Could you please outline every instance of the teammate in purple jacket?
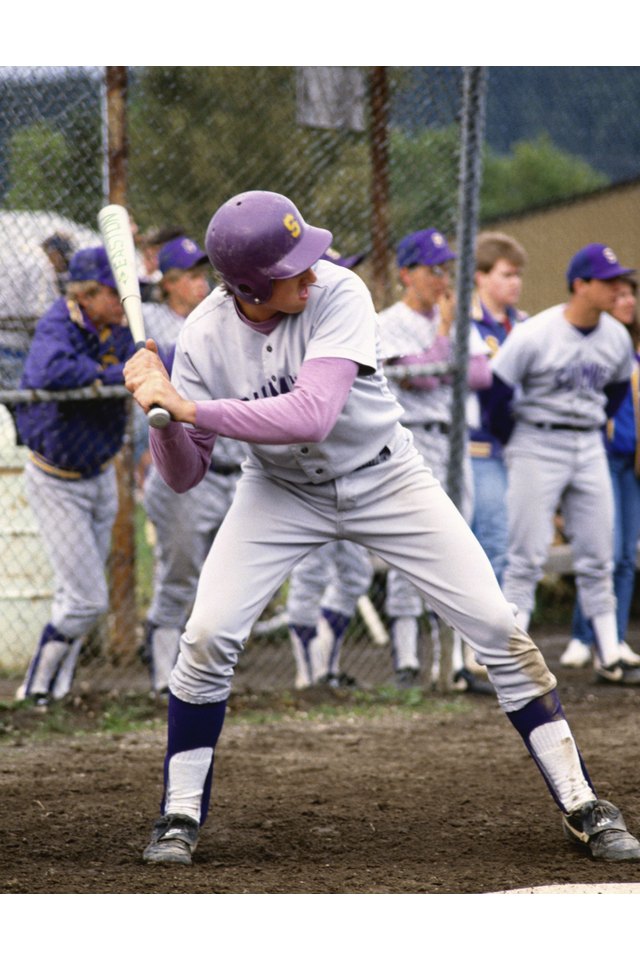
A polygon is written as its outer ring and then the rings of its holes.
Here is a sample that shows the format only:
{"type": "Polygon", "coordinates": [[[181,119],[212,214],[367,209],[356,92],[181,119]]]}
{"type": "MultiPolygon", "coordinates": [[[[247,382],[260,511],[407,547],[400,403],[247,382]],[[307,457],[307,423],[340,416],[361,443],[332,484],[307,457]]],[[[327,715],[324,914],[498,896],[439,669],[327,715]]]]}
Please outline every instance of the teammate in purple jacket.
{"type": "MultiPolygon", "coordinates": [[[[83,639],[109,605],[105,569],[118,503],[114,458],[123,444],[128,409],[124,399],[22,404],[16,412],[20,440],[30,451],[25,470],[26,490],[54,573],[55,591],[50,621],[46,624],[24,682],[15,695],[45,709],[51,699],[59,700],[69,692],[83,639]]],[[[104,248],[80,249],[71,260],[66,296],[57,300],[38,323],[25,365],[20,387],[65,390],[94,384],[113,385],[123,383],[123,365],[134,349],[104,248]]]]}
{"type": "Polygon", "coordinates": [[[179,656],[170,679],[165,786],[160,815],[143,856],[147,863],[190,864],[209,805],[215,748],[221,731],[235,665],[254,622],[296,563],[316,546],[345,537],[366,547],[407,576],[420,591],[428,605],[468,639],[494,685],[500,703],[534,757],[562,814],[565,829],[573,840],[598,860],[640,859],[640,844],[627,830],[618,808],[596,797],[555,691],[556,682],[531,638],[520,629],[480,545],[416,449],[377,360],[375,310],[366,287],[354,273],[319,259],[331,243],[331,233],[307,224],[289,198],[254,190],[231,198],[212,216],[205,247],[223,282],[188,318],[179,337],[171,381],[150,341],[126,364],[126,383],[144,410],[159,402],[174,418],[164,431],[151,430],[151,455],[168,483],[182,491],[197,485],[204,475],[218,434],[246,441],[249,451],[233,502],[203,567],[193,611],[182,637],[179,656]]]}

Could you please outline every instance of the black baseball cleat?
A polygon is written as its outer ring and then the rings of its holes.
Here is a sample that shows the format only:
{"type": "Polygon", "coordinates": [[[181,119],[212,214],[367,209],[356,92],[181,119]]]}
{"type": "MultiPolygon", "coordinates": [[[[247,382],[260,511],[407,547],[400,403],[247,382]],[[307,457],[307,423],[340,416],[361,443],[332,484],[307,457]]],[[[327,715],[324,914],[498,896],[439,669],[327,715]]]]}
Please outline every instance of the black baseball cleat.
{"type": "Polygon", "coordinates": [[[452,687],[454,691],[487,695],[495,695],[495,691],[492,685],[487,681],[481,679],[464,666],[454,674],[452,687]]]}
{"type": "Polygon", "coordinates": [[[586,803],[572,812],[563,816],[563,830],[566,837],[590,855],[593,859],[609,861],[640,860],[640,843],[627,829],[621,813],[613,804],[602,800],[594,800],[586,803]]]}
{"type": "Polygon", "coordinates": [[[143,862],[172,865],[192,865],[192,855],[197,846],[199,833],[199,825],[194,819],[177,814],[162,816],[153,826],[151,841],[143,853],[143,862]]]}
{"type": "Polygon", "coordinates": [[[640,686],[640,667],[630,665],[621,660],[611,666],[595,665],[596,683],[621,686],[640,686]]]}
{"type": "Polygon", "coordinates": [[[421,686],[420,685],[419,670],[416,668],[407,667],[396,670],[395,675],[395,685],[400,689],[409,689],[421,686]]]}
{"type": "Polygon", "coordinates": [[[320,682],[334,689],[352,689],[357,688],[357,682],[355,678],[344,672],[339,673],[328,673],[320,682]]]}

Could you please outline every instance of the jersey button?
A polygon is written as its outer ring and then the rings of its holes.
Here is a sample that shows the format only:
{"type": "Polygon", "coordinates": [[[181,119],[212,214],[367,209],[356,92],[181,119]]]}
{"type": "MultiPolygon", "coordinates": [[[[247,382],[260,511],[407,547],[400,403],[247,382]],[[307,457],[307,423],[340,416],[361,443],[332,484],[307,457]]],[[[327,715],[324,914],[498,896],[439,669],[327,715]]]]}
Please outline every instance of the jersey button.
{"type": "Polygon", "coordinates": [[[267,352],[272,352],[273,348],[271,345],[267,345],[266,348],[267,352]]]}
{"type": "Polygon", "coordinates": [[[274,383],[277,379],[276,375],[273,375],[271,378],[271,379],[274,383]]]}
{"type": "Polygon", "coordinates": [[[317,468],[315,471],[315,473],[319,475],[323,473],[325,473],[324,472],[323,468],[317,468]]]}
{"type": "Polygon", "coordinates": [[[300,452],[303,454],[307,454],[309,452],[309,448],[305,446],[306,447],[302,447],[300,452]]]}

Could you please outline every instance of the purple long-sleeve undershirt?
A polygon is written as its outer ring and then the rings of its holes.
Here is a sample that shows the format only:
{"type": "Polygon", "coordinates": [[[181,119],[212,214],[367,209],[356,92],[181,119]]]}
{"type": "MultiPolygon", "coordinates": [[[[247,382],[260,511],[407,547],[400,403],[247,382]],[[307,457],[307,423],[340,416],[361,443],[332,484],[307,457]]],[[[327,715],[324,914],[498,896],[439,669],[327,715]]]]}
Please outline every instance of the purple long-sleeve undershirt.
{"type": "MultiPolygon", "coordinates": [[[[408,366],[450,361],[452,352],[452,346],[450,338],[445,335],[437,335],[431,347],[419,354],[404,356],[395,362],[408,366]]],[[[467,375],[467,385],[469,389],[475,391],[488,388],[491,384],[492,376],[488,356],[481,354],[469,356],[467,375]]],[[[421,390],[431,390],[435,389],[444,383],[450,383],[452,378],[451,373],[439,376],[417,375],[409,378],[408,386],[412,389],[421,390]]]]}
{"type": "Polygon", "coordinates": [[[294,444],[303,442],[320,443],[330,434],[344,406],[358,371],[358,364],[352,360],[340,358],[319,358],[304,362],[301,366],[293,390],[289,393],[262,399],[246,401],[231,398],[196,402],[196,428],[187,430],[182,423],[172,422],[163,430],[150,429],[150,448],[154,463],[167,484],[177,492],[184,492],[199,483],[209,467],[212,450],[218,435],[258,444],[294,444]]]}

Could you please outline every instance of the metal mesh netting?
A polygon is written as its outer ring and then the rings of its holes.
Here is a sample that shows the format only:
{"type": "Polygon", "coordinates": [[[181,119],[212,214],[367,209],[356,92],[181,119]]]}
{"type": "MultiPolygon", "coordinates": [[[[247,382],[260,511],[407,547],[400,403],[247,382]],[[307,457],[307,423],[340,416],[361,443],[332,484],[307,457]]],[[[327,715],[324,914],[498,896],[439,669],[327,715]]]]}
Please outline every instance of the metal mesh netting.
{"type": "MultiPolygon", "coordinates": [[[[398,299],[393,254],[395,242],[412,230],[435,225],[454,242],[458,233],[463,68],[131,67],[109,86],[109,68],[43,68],[6,68],[0,74],[0,404],[0,481],[2,556],[0,571],[0,672],[15,689],[51,615],[55,584],[50,559],[24,481],[28,448],[17,444],[13,416],[17,402],[32,406],[35,419],[51,398],[18,390],[36,323],[64,289],[69,258],[77,249],[98,244],[96,213],[107,199],[126,203],[137,225],[141,276],[154,290],[158,231],[183,232],[201,244],[212,212],[229,196],[248,189],[268,189],[290,195],[308,221],[330,228],[341,255],[366,255],[357,269],[369,286],[379,309],[398,299]]],[[[107,613],[101,614],[80,645],[77,683],[121,689],[150,687],[143,649],[144,625],[151,602],[157,530],[145,511],[143,496],[144,438],[132,416],[115,459],[119,510],[111,534],[106,565],[107,613]]],[[[537,101],[535,85],[520,95],[519,76],[489,72],[488,127],[495,139],[479,213],[495,216],[540,203],[538,168],[526,174],[532,156],[509,157],[503,117],[537,101]]],[[[604,100],[609,118],[624,113],[625,139],[617,141],[615,172],[602,162],[606,125],[593,119],[594,150],[581,124],[581,166],[573,165],[574,185],[563,187],[560,173],[545,195],[553,201],[576,189],[595,189],[636,171],[635,112],[616,100],[621,72],[602,72],[597,82],[582,83],[582,121],[604,100]]],[[[386,572],[375,559],[371,586],[358,601],[343,647],[342,668],[365,684],[383,682],[393,676],[384,605],[386,572]]],[[[296,669],[285,623],[286,583],[252,634],[238,670],[237,684],[254,688],[292,685],[296,669]]],[[[568,77],[545,75],[544,98],[555,107],[546,117],[565,132],[575,107],[560,110],[568,77]]],[[[124,392],[113,386],[97,400],[67,396],[62,407],[75,418],[79,404],[122,405],[124,392]]],[[[431,633],[425,613],[420,653],[428,666],[431,633]]],[[[77,535],[61,515],[58,531],[61,542],[77,535]]],[[[101,582],[101,571],[84,563],[84,580],[101,582]]],[[[534,140],[540,133],[540,115],[534,111],[535,124],[522,133],[534,140]]],[[[91,450],[91,437],[78,434],[79,452],[91,450]]],[[[627,89],[635,90],[639,72],[629,70],[627,89]]]]}

